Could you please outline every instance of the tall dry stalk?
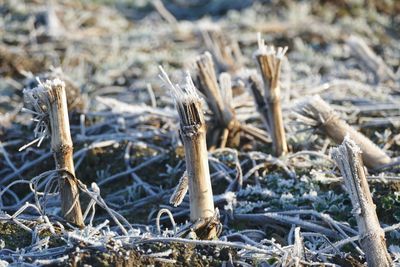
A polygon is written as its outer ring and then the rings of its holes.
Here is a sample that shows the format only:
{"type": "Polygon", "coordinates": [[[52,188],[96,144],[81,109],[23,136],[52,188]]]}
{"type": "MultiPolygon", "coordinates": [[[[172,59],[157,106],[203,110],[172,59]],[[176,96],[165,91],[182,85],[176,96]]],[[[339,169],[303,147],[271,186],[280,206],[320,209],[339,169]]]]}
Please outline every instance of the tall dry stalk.
{"type": "MultiPolygon", "coordinates": [[[[206,143],[206,126],[201,105],[201,100],[198,95],[189,73],[187,74],[184,89],[177,85],[173,85],[168,76],[161,67],[161,77],[171,90],[174,97],[180,120],[180,135],[184,145],[186,165],[186,173],[188,178],[188,182],[190,203],[190,219],[194,224],[202,220],[206,225],[214,216],[214,206],[208,160],[208,155],[206,143]]],[[[217,227],[207,227],[207,233],[202,235],[202,239],[211,239],[217,236],[217,227]]],[[[176,198],[178,203],[182,200],[182,196],[185,192],[185,188],[179,188],[179,196],[176,198]]],[[[186,183],[184,175],[178,187],[184,187],[186,183]]]]}
{"type": "Polygon", "coordinates": [[[55,161],[57,170],[61,170],[59,178],[59,184],[61,200],[61,208],[64,218],[69,222],[82,227],[84,224],[79,200],[79,196],[73,160],[73,145],[71,137],[66,96],[65,83],[58,79],[48,80],[44,83],[39,83],[38,87],[24,91],[25,95],[37,113],[45,114],[42,122],[46,124],[43,129],[42,136],[51,135],[51,147],[55,161]]]}
{"type": "Polygon", "coordinates": [[[317,95],[301,105],[297,114],[299,120],[306,124],[321,130],[338,144],[343,142],[345,136],[348,134],[353,141],[359,146],[362,152],[362,157],[365,164],[368,168],[376,168],[383,165],[391,163],[391,158],[382,150],[369,139],[346,123],[345,121],[341,119],[335,111],[321,97],[317,95]]]}
{"type": "Polygon", "coordinates": [[[259,47],[255,54],[255,58],[262,76],[264,85],[264,95],[267,108],[261,109],[258,110],[266,110],[268,114],[262,114],[267,120],[267,129],[269,129],[272,138],[274,149],[274,155],[279,156],[286,154],[288,151],[282,115],[280,87],[280,81],[281,62],[287,50],[287,47],[283,48],[279,47],[276,52],[274,47],[270,46],[266,46],[264,41],[259,34],[258,37],[258,45],[259,47]]]}
{"type": "Polygon", "coordinates": [[[353,213],[356,218],[359,230],[360,242],[362,248],[365,254],[368,266],[373,267],[381,267],[392,266],[392,261],[386,247],[385,236],[384,232],[381,227],[376,212],[376,207],[373,202],[367,181],[364,169],[363,161],[361,156],[362,152],[355,142],[346,136],[342,144],[332,150],[332,157],[336,162],[341,172],[345,182],[346,187],[350,196],[353,208],[353,213]]]}

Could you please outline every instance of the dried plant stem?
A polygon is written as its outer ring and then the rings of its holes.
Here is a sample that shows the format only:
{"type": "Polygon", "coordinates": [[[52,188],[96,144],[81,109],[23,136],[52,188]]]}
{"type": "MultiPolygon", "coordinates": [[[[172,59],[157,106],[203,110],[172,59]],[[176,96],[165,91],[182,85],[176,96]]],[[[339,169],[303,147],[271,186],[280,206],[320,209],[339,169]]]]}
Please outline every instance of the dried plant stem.
{"type": "Polygon", "coordinates": [[[279,80],[280,76],[281,61],[287,49],[288,48],[279,48],[276,52],[274,47],[269,47],[265,45],[263,40],[259,36],[259,50],[256,52],[255,57],[257,63],[264,82],[264,95],[267,108],[258,108],[268,112],[262,116],[267,119],[267,129],[269,129],[273,142],[275,155],[280,156],[286,154],[288,151],[282,115],[280,88],[279,80]]]}
{"type": "Polygon", "coordinates": [[[320,129],[327,135],[337,143],[343,142],[345,136],[348,134],[353,141],[359,146],[362,152],[362,157],[365,164],[368,168],[376,168],[383,165],[391,163],[391,158],[382,150],[366,137],[354,129],[343,120],[341,120],[334,110],[319,96],[315,96],[301,108],[300,115],[301,116],[307,120],[310,119],[309,124],[312,124],[320,129]]]}
{"type": "Polygon", "coordinates": [[[206,97],[207,102],[212,110],[218,118],[218,120],[224,124],[223,126],[228,127],[234,116],[233,111],[226,107],[219,88],[212,58],[211,53],[207,52],[203,55],[199,56],[196,61],[200,83],[199,89],[206,97]]]}
{"type": "Polygon", "coordinates": [[[248,79],[249,80],[250,88],[252,92],[257,108],[257,110],[260,114],[264,124],[268,132],[271,132],[269,127],[268,108],[267,103],[266,103],[262,93],[262,87],[260,82],[256,75],[250,75],[248,79]]]}
{"type": "Polygon", "coordinates": [[[179,206],[182,202],[187,192],[188,188],[189,179],[187,175],[187,171],[185,171],[181,178],[170,199],[170,204],[174,205],[175,207],[179,206]]]}
{"type": "Polygon", "coordinates": [[[332,157],[336,162],[341,172],[345,182],[346,187],[349,193],[353,207],[353,213],[356,217],[357,223],[359,229],[360,241],[361,246],[365,254],[368,266],[377,267],[392,266],[392,261],[386,247],[385,237],[384,232],[380,226],[376,211],[376,207],[373,202],[367,181],[360,149],[355,142],[346,136],[342,144],[332,150],[332,157]]]}
{"type": "MultiPolygon", "coordinates": [[[[186,84],[183,91],[178,85],[174,86],[170,81],[166,73],[161,69],[163,75],[161,77],[170,88],[174,95],[177,110],[178,110],[180,121],[180,135],[184,145],[187,175],[189,179],[190,217],[191,221],[195,223],[199,221],[206,221],[212,219],[214,215],[214,206],[208,160],[208,153],[206,143],[206,126],[201,106],[201,102],[189,74],[186,78],[186,84]]],[[[205,239],[211,239],[217,236],[217,230],[214,226],[211,230],[207,228],[207,232],[205,239]]]]}
{"type": "Polygon", "coordinates": [[[209,150],[212,151],[217,148],[232,147],[238,147],[240,143],[241,133],[243,133],[265,143],[269,141],[264,132],[258,129],[252,130],[250,126],[238,120],[236,116],[233,104],[231,77],[228,73],[221,73],[219,77],[219,85],[218,83],[211,54],[207,52],[206,53],[198,57],[196,61],[199,90],[204,94],[209,107],[214,115],[209,122],[207,134],[208,144],[209,150]]]}
{"type": "Polygon", "coordinates": [[[168,23],[173,24],[177,24],[177,19],[168,11],[164,5],[161,0],[155,0],[151,2],[157,11],[168,23]]]}
{"type": "Polygon", "coordinates": [[[57,79],[53,80],[49,80],[39,86],[33,90],[38,100],[38,105],[45,105],[45,110],[48,115],[48,119],[50,124],[51,140],[51,147],[55,161],[57,170],[66,170],[59,178],[59,182],[61,201],[61,208],[63,216],[67,221],[79,226],[84,226],[81,208],[79,200],[79,196],[73,160],[73,145],[71,137],[68,113],[65,86],[64,82],[57,79]]]}
{"type": "Polygon", "coordinates": [[[62,83],[58,84],[53,83],[53,84],[47,91],[49,102],[49,117],[51,128],[51,146],[55,160],[57,169],[65,169],[72,175],[66,174],[59,178],[62,212],[64,217],[68,221],[80,226],[84,225],[79,199],[79,195],[75,176],[75,172],[73,158],[73,146],[70,131],[68,112],[66,94],[64,85],[62,83]]]}
{"type": "Polygon", "coordinates": [[[387,66],[382,58],[375,54],[375,53],[367,44],[362,38],[354,35],[351,35],[346,41],[347,45],[350,47],[351,51],[355,56],[361,60],[363,64],[368,70],[373,72],[378,80],[384,81],[390,79],[396,80],[395,75],[391,69],[387,66]]]}
{"type": "Polygon", "coordinates": [[[221,90],[218,84],[217,78],[214,67],[214,63],[210,53],[206,52],[205,54],[198,57],[196,61],[199,84],[199,89],[205,96],[209,107],[215,116],[215,119],[213,125],[210,129],[210,138],[209,142],[211,150],[216,147],[235,146],[239,146],[240,138],[239,132],[240,128],[240,123],[236,118],[232,104],[232,95],[230,83],[230,76],[227,74],[221,74],[220,80],[221,82],[221,90]],[[230,86],[225,86],[227,82],[230,86]]]}
{"type": "Polygon", "coordinates": [[[222,32],[220,29],[205,29],[201,31],[205,44],[207,48],[213,55],[217,62],[218,68],[223,71],[231,70],[234,71],[242,67],[243,63],[243,57],[239,46],[237,41],[232,39],[224,34],[222,32]]]}
{"type": "Polygon", "coordinates": [[[206,218],[212,216],[214,213],[214,206],[212,198],[212,193],[208,162],[208,154],[206,146],[206,140],[205,135],[206,131],[205,124],[202,123],[198,126],[194,134],[191,128],[187,128],[187,125],[182,125],[180,133],[185,147],[185,156],[188,174],[191,178],[189,184],[191,215],[190,214],[191,220],[196,220],[199,218],[206,218]]]}

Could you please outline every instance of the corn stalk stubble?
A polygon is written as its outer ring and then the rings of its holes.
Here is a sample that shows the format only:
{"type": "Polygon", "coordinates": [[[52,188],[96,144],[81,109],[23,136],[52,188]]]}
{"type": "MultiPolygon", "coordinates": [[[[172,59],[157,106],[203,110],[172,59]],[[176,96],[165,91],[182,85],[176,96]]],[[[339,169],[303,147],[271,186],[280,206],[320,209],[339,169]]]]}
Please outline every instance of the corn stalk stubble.
{"type": "MultiPolygon", "coordinates": [[[[259,110],[267,110],[267,115],[262,115],[267,121],[267,125],[266,127],[270,132],[273,141],[274,153],[277,157],[286,154],[288,150],[283,121],[281,102],[280,86],[279,84],[280,76],[281,60],[288,48],[278,48],[277,53],[274,47],[269,47],[265,45],[263,40],[259,36],[259,50],[256,52],[255,57],[257,63],[264,83],[264,95],[267,108],[259,108],[259,110]]],[[[257,86],[254,82],[252,86],[257,86]]],[[[254,93],[254,88],[253,89],[253,95],[254,93]]]]}
{"type": "Polygon", "coordinates": [[[350,196],[353,208],[352,212],[356,218],[360,237],[360,243],[366,257],[369,266],[376,267],[392,266],[392,262],[387,250],[384,232],[381,227],[376,212],[376,207],[372,199],[365,173],[360,148],[347,135],[342,144],[338,147],[332,150],[332,157],[336,162],[344,178],[345,184],[350,196]]]}
{"type": "Polygon", "coordinates": [[[43,101],[46,106],[48,112],[51,132],[51,147],[55,161],[57,170],[67,170],[61,174],[60,173],[59,182],[62,214],[66,220],[78,226],[83,227],[84,225],[81,208],[79,200],[79,194],[75,174],[73,159],[73,145],[71,137],[66,96],[65,87],[64,83],[58,80],[54,80],[51,82],[47,81],[44,85],[45,89],[42,96],[43,101]]]}
{"type": "Polygon", "coordinates": [[[302,109],[301,113],[307,117],[311,118],[316,121],[316,126],[338,144],[342,143],[347,133],[351,139],[358,145],[363,153],[361,154],[363,161],[368,168],[376,168],[380,166],[388,164],[391,162],[391,158],[381,149],[377,146],[369,139],[349,125],[337,115],[335,111],[319,96],[314,96],[311,100],[307,102],[302,109]]]}

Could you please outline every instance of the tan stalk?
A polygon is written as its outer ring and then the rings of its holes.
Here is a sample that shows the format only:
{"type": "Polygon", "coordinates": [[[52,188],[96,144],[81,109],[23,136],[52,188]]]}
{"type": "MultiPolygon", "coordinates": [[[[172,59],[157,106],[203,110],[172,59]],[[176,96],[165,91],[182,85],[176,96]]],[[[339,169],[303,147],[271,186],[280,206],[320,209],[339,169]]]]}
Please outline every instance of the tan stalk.
{"type": "Polygon", "coordinates": [[[213,55],[217,62],[217,64],[220,70],[225,71],[230,70],[234,71],[242,67],[243,63],[243,58],[238,42],[224,35],[220,29],[206,29],[201,31],[205,44],[207,48],[213,55]]]}
{"type": "Polygon", "coordinates": [[[254,75],[250,75],[248,79],[250,87],[257,107],[257,110],[260,114],[263,122],[268,132],[271,132],[269,126],[268,107],[266,102],[263,96],[261,83],[257,76],[257,75],[252,74],[254,75]]]}
{"type": "Polygon", "coordinates": [[[388,164],[391,162],[391,158],[381,149],[377,146],[369,139],[346,123],[345,121],[341,119],[335,111],[318,95],[312,98],[301,106],[298,112],[299,120],[304,122],[304,123],[320,129],[334,141],[339,144],[343,141],[345,136],[348,134],[353,141],[358,145],[363,153],[362,154],[363,161],[368,168],[376,168],[380,166],[388,164]]]}
{"type": "Polygon", "coordinates": [[[28,92],[37,100],[36,104],[42,108],[48,115],[48,120],[50,124],[49,130],[51,135],[51,147],[55,161],[57,170],[64,170],[59,177],[59,182],[61,201],[61,210],[64,217],[67,221],[81,227],[84,225],[79,198],[77,183],[75,176],[75,172],[73,158],[73,145],[71,137],[66,96],[65,83],[58,79],[48,80],[44,83],[33,89],[28,92]]]}
{"type": "Polygon", "coordinates": [[[361,246],[365,254],[368,266],[373,267],[381,267],[392,266],[392,260],[387,250],[384,232],[380,225],[376,212],[376,207],[373,202],[367,181],[364,169],[363,161],[361,156],[362,152],[355,142],[347,135],[342,144],[336,148],[332,149],[332,157],[336,162],[341,172],[353,206],[353,213],[357,222],[361,246]]]}
{"type": "Polygon", "coordinates": [[[211,55],[209,52],[205,52],[204,55],[199,56],[196,61],[199,79],[200,79],[200,85],[199,89],[205,96],[208,104],[210,108],[213,112],[218,118],[218,120],[224,124],[223,126],[228,127],[229,123],[233,120],[234,115],[230,109],[225,106],[218,83],[213,60],[211,55]]]}
{"type": "Polygon", "coordinates": [[[231,147],[235,147],[239,146],[240,142],[241,133],[245,134],[261,141],[266,143],[270,142],[264,131],[251,126],[239,121],[236,116],[233,104],[232,84],[230,75],[227,73],[221,73],[219,77],[219,85],[218,83],[211,54],[207,52],[197,58],[196,63],[196,69],[198,80],[198,87],[200,92],[205,96],[207,103],[213,114],[213,116],[210,121],[207,134],[209,151],[211,151],[218,147],[222,148],[226,146],[231,147]]]}
{"type": "MultiPolygon", "coordinates": [[[[173,85],[168,76],[161,67],[161,77],[169,87],[173,94],[180,119],[180,135],[184,145],[187,174],[189,182],[190,218],[193,223],[200,221],[204,221],[211,220],[215,216],[213,197],[208,161],[208,155],[206,143],[206,124],[204,120],[203,112],[201,106],[201,100],[198,95],[189,74],[187,74],[185,87],[182,89],[177,85],[173,85]]],[[[207,233],[202,235],[204,239],[211,239],[216,237],[218,232],[216,227],[207,227],[207,233]]],[[[173,202],[178,202],[182,198],[176,195],[173,199],[173,202]]],[[[184,191],[184,186],[178,186],[177,191],[184,191]]]]}
{"type": "Polygon", "coordinates": [[[287,50],[287,47],[283,48],[279,47],[276,52],[274,47],[266,46],[263,39],[262,40],[259,34],[259,49],[254,55],[264,82],[264,97],[268,108],[267,115],[262,115],[268,119],[268,125],[267,129],[270,129],[270,132],[274,147],[274,152],[276,156],[280,156],[286,154],[288,151],[282,115],[280,88],[279,80],[280,76],[281,62],[287,50]]]}
{"type": "Polygon", "coordinates": [[[205,54],[198,57],[196,61],[198,77],[199,79],[199,89],[205,96],[209,107],[215,116],[214,124],[210,132],[210,138],[209,142],[211,150],[216,147],[224,147],[225,145],[232,146],[238,146],[240,141],[240,134],[239,136],[240,125],[239,121],[236,119],[232,105],[232,89],[230,83],[230,78],[229,74],[222,74],[220,78],[221,83],[221,90],[218,84],[217,77],[215,72],[214,65],[211,54],[207,52],[205,54]]]}

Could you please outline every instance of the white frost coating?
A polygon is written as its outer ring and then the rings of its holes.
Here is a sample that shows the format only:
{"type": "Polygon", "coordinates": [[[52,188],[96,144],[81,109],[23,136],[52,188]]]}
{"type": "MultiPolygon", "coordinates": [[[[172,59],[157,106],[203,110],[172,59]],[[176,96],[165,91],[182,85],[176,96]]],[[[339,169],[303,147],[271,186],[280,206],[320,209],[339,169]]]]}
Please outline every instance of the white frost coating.
{"type": "Polygon", "coordinates": [[[264,198],[275,197],[278,195],[273,191],[269,190],[271,189],[264,188],[260,186],[247,185],[245,189],[243,189],[238,192],[237,191],[237,195],[241,197],[245,197],[255,195],[259,195],[264,198]]]}
{"type": "Polygon", "coordinates": [[[314,190],[311,189],[309,192],[305,192],[302,197],[304,199],[312,200],[312,201],[316,200],[318,196],[318,192],[314,190]]]}
{"type": "MultiPolygon", "coordinates": [[[[176,232],[176,224],[172,214],[171,211],[165,208],[163,208],[158,211],[156,219],[156,225],[159,236],[160,235],[162,234],[160,222],[161,217],[165,212],[169,217],[174,230],[174,235],[176,232]]],[[[163,233],[168,233],[168,230],[165,230],[167,231],[163,233]]]]}
{"type": "Polygon", "coordinates": [[[203,117],[198,114],[201,110],[200,106],[201,104],[201,100],[198,94],[191,77],[189,72],[187,70],[185,77],[185,83],[182,89],[179,84],[174,85],[169,78],[168,74],[164,70],[160,65],[159,68],[161,73],[159,76],[162,81],[167,85],[172,93],[175,103],[175,105],[178,111],[182,126],[188,126],[199,125],[203,117]]]}
{"type": "Polygon", "coordinates": [[[158,77],[168,86],[172,93],[176,104],[183,103],[187,103],[193,101],[200,101],[200,98],[195,87],[189,72],[187,70],[185,77],[185,81],[184,88],[181,88],[179,84],[173,84],[170,79],[168,75],[165,71],[162,66],[158,66],[161,73],[158,77]]]}
{"type": "Polygon", "coordinates": [[[296,227],[294,233],[294,239],[293,252],[292,256],[294,259],[294,266],[301,266],[300,263],[304,256],[304,248],[303,239],[300,232],[300,227],[296,227]]]}
{"type": "Polygon", "coordinates": [[[48,94],[52,89],[54,87],[61,87],[65,88],[65,83],[58,78],[51,80],[46,80],[43,84],[37,76],[38,86],[32,89],[25,88],[23,91],[24,96],[24,100],[31,109],[25,108],[22,110],[25,112],[31,113],[33,116],[32,120],[36,122],[36,125],[34,129],[34,135],[35,139],[27,144],[24,145],[18,150],[21,151],[32,145],[37,143],[38,148],[44,139],[50,136],[50,127],[48,124],[48,108],[50,99],[48,94]]]}
{"type": "Polygon", "coordinates": [[[97,103],[95,104],[100,104],[105,106],[110,109],[114,113],[124,114],[128,113],[133,114],[141,114],[146,113],[153,114],[158,116],[174,118],[177,117],[173,109],[168,107],[164,108],[160,108],[149,106],[145,104],[138,104],[126,103],[122,101],[110,97],[100,96],[96,96],[95,99],[97,103]]]}
{"type": "MultiPolygon", "coordinates": [[[[352,171],[351,162],[349,162],[348,153],[352,153],[354,155],[362,152],[352,139],[347,134],[344,139],[343,144],[347,144],[349,146],[342,145],[337,148],[332,149],[331,153],[333,158],[337,163],[340,170],[344,178],[345,184],[351,199],[353,207],[352,213],[357,216],[361,214],[361,207],[366,205],[361,202],[365,201],[365,197],[361,188],[360,182],[360,178],[357,172],[352,171]],[[351,151],[348,151],[348,146],[351,147],[351,151]]],[[[356,162],[353,164],[357,164],[356,162]]]]}
{"type": "Polygon", "coordinates": [[[285,193],[283,193],[280,198],[281,201],[284,202],[291,200],[295,199],[294,198],[294,196],[289,192],[285,193]]]}
{"type": "Polygon", "coordinates": [[[287,46],[283,47],[279,47],[278,46],[277,51],[274,46],[269,46],[265,44],[265,40],[263,38],[262,40],[261,34],[259,31],[257,34],[258,48],[258,49],[254,54],[254,56],[265,55],[265,56],[272,55],[277,58],[277,59],[282,60],[286,53],[288,49],[288,47],[287,46]]]}

